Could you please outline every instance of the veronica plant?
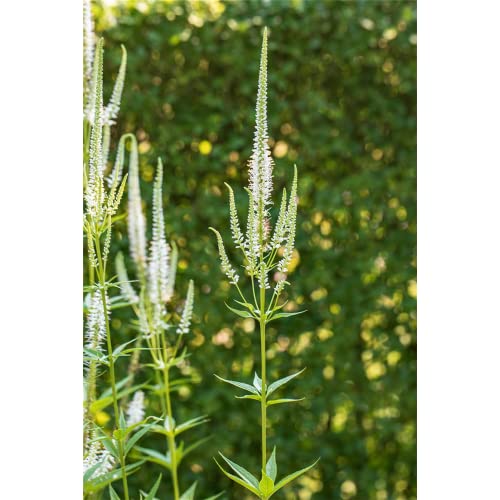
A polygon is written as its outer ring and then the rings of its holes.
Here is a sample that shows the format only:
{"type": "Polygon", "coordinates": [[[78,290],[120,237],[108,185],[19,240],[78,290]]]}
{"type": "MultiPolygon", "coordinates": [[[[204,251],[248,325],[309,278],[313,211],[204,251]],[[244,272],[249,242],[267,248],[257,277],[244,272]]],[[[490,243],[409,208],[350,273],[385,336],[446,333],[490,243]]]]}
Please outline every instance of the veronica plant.
{"type": "Polygon", "coordinates": [[[267,114],[267,29],[264,30],[258,84],[256,111],[256,126],[254,135],[253,152],[249,164],[249,186],[246,190],[249,198],[246,232],[241,229],[233,190],[226,184],[229,191],[229,209],[232,238],[235,247],[241,251],[244,263],[244,271],[251,283],[251,298],[245,297],[239,285],[240,275],[230,261],[224,247],[222,236],[217,230],[210,228],[216,234],[222,269],[238,293],[237,308],[227,307],[238,316],[255,319],[260,325],[260,377],[256,372],[252,384],[216,377],[248,393],[238,398],[257,401],[260,405],[261,421],[261,470],[259,479],[243,467],[221,454],[221,456],[232,472],[228,472],[217,462],[225,475],[262,499],[267,499],[287,484],[313,467],[316,462],[279,480],[277,476],[276,447],[268,457],[267,449],[267,412],[269,407],[280,404],[296,402],[301,399],[275,398],[274,393],[282,386],[300,374],[303,370],[270,383],[267,378],[266,355],[266,325],[275,320],[292,316],[301,312],[283,312],[285,303],[280,297],[287,284],[287,271],[293,255],[296,226],[297,204],[297,170],[295,166],[290,196],[284,189],[277,219],[273,228],[271,222],[271,212],[273,187],[272,174],[273,164],[268,143],[267,114]],[[269,275],[273,271],[275,279],[274,287],[270,286],[269,275]]]}
{"type": "MultiPolygon", "coordinates": [[[[162,199],[163,165],[159,158],[153,189],[151,240],[148,245],[146,234],[146,218],[142,209],[137,143],[132,135],[128,188],[128,224],[130,251],[137,278],[138,288],[129,279],[124,257],[120,252],[116,259],[116,270],[121,290],[122,300],[130,305],[136,313],[138,335],[129,366],[129,382],[140,367],[140,352],[145,349],[150,353],[150,362],[142,366],[152,368],[156,382],[154,393],[160,396],[163,425],[155,424],[148,430],[164,435],[166,439],[166,452],[137,446],[135,451],[139,454],[139,458],[161,465],[169,471],[172,481],[174,500],[193,500],[196,488],[195,482],[181,495],[178,469],[181,462],[187,454],[206,441],[206,437],[185,447],[183,442],[178,440],[178,436],[190,429],[208,421],[205,415],[193,418],[183,423],[177,423],[174,418],[171,394],[174,387],[186,379],[173,379],[172,370],[184,364],[188,354],[183,342],[184,336],[189,333],[193,311],[194,293],[193,281],[189,282],[187,293],[182,311],[172,306],[177,268],[177,248],[166,241],[162,199]],[[146,348],[140,347],[145,340],[146,348]]],[[[144,399],[136,393],[129,407],[129,418],[140,421],[144,415],[136,409],[135,398],[144,399]]]]}
{"type": "MultiPolygon", "coordinates": [[[[84,421],[83,480],[85,497],[94,498],[102,490],[116,480],[122,479],[124,498],[129,499],[127,476],[138,470],[143,461],[126,464],[127,457],[138,441],[151,427],[155,422],[148,423],[143,419],[138,420],[137,405],[141,402],[135,399],[136,410],[128,420],[119,406],[123,383],[116,380],[115,363],[120,357],[127,355],[126,344],[113,348],[110,325],[111,311],[116,302],[116,298],[110,299],[108,291],[118,285],[109,277],[109,261],[113,227],[126,185],[127,176],[122,179],[124,164],[123,148],[126,137],[121,138],[113,171],[109,178],[105,178],[109,145],[109,128],[117,116],[125,76],[126,54],[124,49],[120,68],[109,104],[104,107],[103,100],[103,39],[94,44],[89,2],[85,0],[84,5],[84,172],[84,231],[87,249],[87,281],[84,288],[86,308],[84,363],[85,372],[84,385],[84,421]],[[95,415],[111,404],[113,408],[113,427],[111,431],[99,425],[95,415]],[[106,372],[109,377],[110,388],[97,396],[97,382],[106,372]],[[90,78],[88,68],[92,68],[90,78]]],[[[110,496],[116,495],[110,486],[110,496]]]]}

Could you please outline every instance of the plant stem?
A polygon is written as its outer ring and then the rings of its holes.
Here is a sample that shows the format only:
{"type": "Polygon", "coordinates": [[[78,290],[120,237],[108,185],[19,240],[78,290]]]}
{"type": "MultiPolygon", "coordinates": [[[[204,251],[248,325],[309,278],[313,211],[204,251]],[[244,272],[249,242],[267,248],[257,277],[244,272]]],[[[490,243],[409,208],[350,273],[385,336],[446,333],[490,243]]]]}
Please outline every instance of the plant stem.
{"type": "MultiPolygon", "coordinates": [[[[106,295],[105,280],[105,266],[102,260],[99,235],[97,235],[95,239],[95,244],[99,267],[98,273],[100,286],[101,297],[105,322],[110,376],[113,400],[113,404],[115,421],[115,428],[119,429],[119,413],[114,366],[113,351],[112,346],[106,295]]],[[[119,443],[120,464],[122,471],[122,480],[125,498],[125,500],[129,500],[128,486],[125,468],[125,458],[123,455],[123,442],[120,437],[119,443]]]]}
{"type": "Polygon", "coordinates": [[[265,316],[265,288],[261,286],[260,291],[260,331],[261,353],[261,377],[262,381],[261,402],[261,416],[262,450],[262,470],[265,470],[267,458],[266,443],[266,427],[267,423],[266,406],[267,389],[266,374],[266,348],[265,329],[266,325],[265,316]]]}
{"type": "MultiPolygon", "coordinates": [[[[171,466],[171,475],[173,484],[174,492],[174,496],[175,500],[179,500],[179,489],[177,469],[177,465],[176,448],[175,437],[169,434],[167,437],[167,441],[169,449],[171,466]]],[[[166,362],[163,372],[164,376],[164,385],[166,401],[167,418],[169,419],[169,425],[172,425],[173,421],[172,411],[171,406],[169,382],[169,366],[166,362]]]]}

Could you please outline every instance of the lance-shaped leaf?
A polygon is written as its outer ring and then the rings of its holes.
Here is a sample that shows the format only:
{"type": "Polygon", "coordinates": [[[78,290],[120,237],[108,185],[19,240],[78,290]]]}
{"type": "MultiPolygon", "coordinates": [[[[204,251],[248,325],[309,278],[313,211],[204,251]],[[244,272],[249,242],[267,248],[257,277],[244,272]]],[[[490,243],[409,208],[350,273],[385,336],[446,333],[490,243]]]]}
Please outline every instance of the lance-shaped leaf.
{"type": "Polygon", "coordinates": [[[262,381],[260,377],[258,376],[256,372],[255,371],[253,382],[253,386],[260,392],[258,393],[262,392],[262,381]]]}
{"type": "Polygon", "coordinates": [[[220,455],[233,470],[243,480],[249,485],[259,490],[259,482],[255,476],[254,476],[248,471],[243,467],[237,464],[226,457],[220,452],[219,453],[220,455]]]}
{"type": "Polygon", "coordinates": [[[259,490],[250,484],[236,476],[228,472],[214,459],[218,466],[225,475],[233,481],[249,490],[253,493],[259,497],[260,497],[260,493],[259,490]]]}
{"type": "Polygon", "coordinates": [[[150,491],[146,495],[143,500],[154,500],[155,495],[159,488],[161,482],[162,476],[162,474],[160,474],[157,480],[150,491]]]}
{"type": "Polygon", "coordinates": [[[259,483],[259,489],[262,495],[262,497],[267,499],[271,495],[272,495],[274,488],[274,481],[263,471],[261,480],[259,483]]]}
{"type": "Polygon", "coordinates": [[[286,383],[302,373],[307,368],[303,368],[303,369],[296,373],[283,378],[276,381],[269,385],[267,392],[267,396],[268,396],[280,387],[286,383]]]}
{"type": "Polygon", "coordinates": [[[151,428],[156,423],[152,423],[145,425],[138,431],[127,441],[124,452],[125,456],[127,455],[134,446],[151,428]]]}
{"type": "Polygon", "coordinates": [[[235,398],[240,399],[252,399],[257,401],[261,401],[262,397],[263,396],[259,395],[247,394],[249,395],[239,396],[235,396],[235,398]]]}
{"type": "Polygon", "coordinates": [[[120,498],[110,484],[109,488],[109,492],[110,498],[112,500],[120,500],[120,498]]]}
{"type": "Polygon", "coordinates": [[[251,385],[244,383],[225,379],[215,374],[215,377],[224,382],[233,385],[246,391],[254,394],[259,395],[259,393],[256,388],[251,385]]]}
{"type": "Polygon", "coordinates": [[[271,400],[266,402],[266,405],[269,406],[279,404],[287,403],[298,402],[304,400],[305,398],[294,399],[288,398],[282,398],[284,399],[271,400]]]}
{"type": "Polygon", "coordinates": [[[206,415],[196,417],[185,422],[179,425],[175,428],[175,434],[176,436],[187,430],[202,424],[208,422],[209,420],[206,415]]]}
{"type": "Polygon", "coordinates": [[[180,500],[194,500],[194,496],[197,485],[197,481],[195,481],[188,490],[187,490],[181,495],[180,500]]]}
{"type": "Polygon", "coordinates": [[[142,453],[145,457],[141,457],[151,462],[159,464],[168,469],[172,468],[171,467],[171,463],[169,457],[156,450],[142,447],[136,446],[135,451],[142,453]]]}
{"type": "MultiPolygon", "coordinates": [[[[99,476],[96,478],[91,480],[84,484],[84,492],[89,493],[96,492],[104,488],[116,480],[121,479],[122,475],[123,469],[118,469],[99,476]]],[[[124,468],[127,476],[128,476],[136,472],[144,462],[144,459],[139,461],[128,465],[124,468]]]]}
{"type": "Polygon", "coordinates": [[[272,494],[276,493],[277,491],[293,480],[306,472],[311,469],[318,463],[319,459],[319,457],[315,462],[307,467],[293,473],[287,476],[281,480],[277,483],[274,490],[272,494]]]}
{"type": "Polygon", "coordinates": [[[246,318],[251,318],[258,319],[255,315],[248,311],[242,310],[237,309],[233,308],[226,303],[225,302],[226,307],[234,313],[241,317],[246,318]]]}
{"type": "Polygon", "coordinates": [[[272,321],[280,318],[284,318],[301,314],[307,311],[305,310],[301,311],[295,312],[284,312],[273,314],[269,317],[266,319],[266,323],[268,323],[272,321]]]}
{"type": "Polygon", "coordinates": [[[274,447],[271,455],[266,465],[266,474],[271,478],[273,482],[276,480],[277,473],[276,452],[276,447],[274,447]]]}

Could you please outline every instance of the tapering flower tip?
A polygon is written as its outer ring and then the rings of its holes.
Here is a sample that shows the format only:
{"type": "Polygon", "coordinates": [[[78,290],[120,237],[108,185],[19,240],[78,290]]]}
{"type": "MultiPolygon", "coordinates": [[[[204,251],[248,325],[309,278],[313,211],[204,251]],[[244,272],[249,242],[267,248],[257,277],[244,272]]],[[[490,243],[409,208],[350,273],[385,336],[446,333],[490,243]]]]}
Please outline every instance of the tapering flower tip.
{"type": "Polygon", "coordinates": [[[178,249],[176,244],[172,242],[171,248],[168,277],[166,289],[164,294],[161,299],[166,302],[170,301],[174,293],[174,289],[175,285],[176,275],[178,259],[178,249]]]}
{"type": "Polygon", "coordinates": [[[286,223],[287,201],[287,196],[286,189],[283,189],[282,201],[281,202],[279,214],[271,241],[271,248],[278,249],[281,245],[285,237],[286,233],[286,223]]]}
{"type": "Polygon", "coordinates": [[[141,422],[144,418],[145,414],[144,403],[144,395],[143,391],[139,391],[135,392],[131,402],[130,403],[127,410],[127,426],[131,426],[141,422]]]}
{"type": "Polygon", "coordinates": [[[125,47],[121,44],[122,56],[119,70],[112,93],[110,100],[104,111],[103,122],[109,126],[114,124],[119,112],[121,98],[124,86],[127,62],[127,53],[125,47]]]}
{"type": "Polygon", "coordinates": [[[297,195],[297,168],[294,164],[294,176],[286,216],[286,238],[285,247],[282,258],[278,263],[277,270],[284,273],[288,272],[288,266],[292,258],[293,254],[295,239],[296,226],[297,206],[298,202],[297,195]]]}
{"type": "Polygon", "coordinates": [[[260,232],[263,228],[264,220],[267,216],[267,207],[272,204],[271,196],[272,194],[272,162],[270,149],[268,143],[267,110],[267,29],[264,28],[259,74],[256,110],[256,125],[255,129],[252,155],[250,161],[249,186],[253,194],[254,204],[254,208],[257,214],[256,222],[260,232]]]}
{"type": "Polygon", "coordinates": [[[180,322],[177,329],[177,334],[183,335],[189,333],[193,310],[194,294],[194,287],[193,282],[194,281],[190,280],[188,290],[184,307],[180,322]]]}
{"type": "Polygon", "coordinates": [[[153,192],[153,209],[152,214],[153,222],[148,271],[148,282],[150,299],[153,304],[156,304],[168,297],[169,264],[170,248],[166,241],[163,212],[162,196],[163,166],[159,158],[153,192]]]}
{"type": "Polygon", "coordinates": [[[244,237],[241,230],[233,191],[229,184],[225,183],[226,187],[228,188],[229,194],[230,221],[230,223],[233,240],[237,248],[241,248],[244,249],[244,237]]]}
{"type": "Polygon", "coordinates": [[[92,77],[92,73],[94,50],[94,34],[90,0],[83,0],[83,31],[84,53],[84,70],[86,89],[87,91],[92,77]]]}
{"type": "Polygon", "coordinates": [[[121,294],[129,303],[134,304],[139,303],[139,298],[132,286],[129,280],[128,274],[126,268],[123,255],[120,251],[116,257],[115,262],[115,266],[119,283],[121,294]]]}
{"type": "Polygon", "coordinates": [[[100,218],[102,215],[105,195],[101,169],[103,153],[102,142],[102,127],[103,77],[103,41],[102,37],[98,42],[96,49],[93,70],[92,100],[93,112],[93,118],[90,136],[88,168],[88,174],[85,198],[87,207],[87,211],[92,218],[100,218]]]}
{"type": "Polygon", "coordinates": [[[238,275],[230,263],[224,247],[223,241],[221,236],[219,232],[215,229],[211,227],[209,229],[215,233],[217,239],[218,247],[221,263],[221,267],[223,271],[229,279],[231,284],[237,284],[239,277],[238,275]]]}
{"type": "Polygon", "coordinates": [[[146,224],[145,217],[142,210],[142,202],[140,189],[139,168],[137,141],[134,135],[131,135],[131,141],[130,160],[128,180],[128,231],[131,255],[136,265],[140,277],[145,276],[146,256],[146,237],[145,228],[146,224]]]}

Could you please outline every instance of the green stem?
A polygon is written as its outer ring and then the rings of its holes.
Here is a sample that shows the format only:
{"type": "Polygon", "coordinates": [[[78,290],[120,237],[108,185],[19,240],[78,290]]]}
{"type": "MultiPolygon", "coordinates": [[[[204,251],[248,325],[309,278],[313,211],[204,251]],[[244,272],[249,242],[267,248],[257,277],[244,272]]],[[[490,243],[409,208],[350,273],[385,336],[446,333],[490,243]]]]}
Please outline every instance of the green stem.
{"type": "MultiPolygon", "coordinates": [[[[175,500],[179,500],[179,490],[177,466],[176,447],[175,439],[173,435],[169,434],[167,437],[167,441],[170,455],[171,469],[171,475],[173,484],[174,492],[174,496],[175,500]]],[[[169,419],[169,423],[172,424],[173,420],[170,395],[169,382],[169,367],[168,363],[165,363],[165,367],[163,371],[164,377],[164,385],[166,402],[167,418],[169,419]]]]}
{"type": "MultiPolygon", "coordinates": [[[[106,296],[105,277],[105,266],[102,259],[100,244],[100,238],[98,235],[95,239],[96,252],[99,265],[99,277],[100,287],[106,331],[106,335],[108,354],[110,376],[112,392],[115,423],[115,428],[119,428],[119,413],[118,402],[112,345],[106,296]]],[[[119,444],[120,464],[122,471],[122,480],[125,498],[125,500],[129,500],[128,486],[125,468],[125,458],[123,452],[123,443],[121,438],[118,443],[119,444]]]]}
{"type": "Polygon", "coordinates": [[[267,424],[266,403],[267,390],[266,371],[266,348],[265,329],[266,325],[265,318],[265,288],[261,287],[260,290],[260,332],[261,354],[261,377],[262,381],[261,410],[262,456],[262,470],[265,470],[267,460],[266,439],[267,424]]]}

